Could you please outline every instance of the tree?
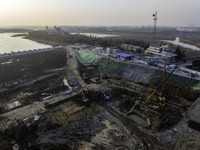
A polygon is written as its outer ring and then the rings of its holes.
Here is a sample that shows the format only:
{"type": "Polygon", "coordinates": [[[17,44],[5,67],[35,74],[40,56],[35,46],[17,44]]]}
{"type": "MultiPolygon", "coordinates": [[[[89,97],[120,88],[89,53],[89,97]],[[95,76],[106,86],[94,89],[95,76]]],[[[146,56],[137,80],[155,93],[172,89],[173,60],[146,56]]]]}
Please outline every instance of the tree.
{"type": "Polygon", "coordinates": [[[174,53],[174,54],[178,54],[177,55],[175,58],[176,60],[180,60],[184,58],[185,57],[185,53],[183,52],[181,52],[181,50],[179,46],[178,46],[174,53]]]}
{"type": "Polygon", "coordinates": [[[192,63],[193,66],[200,66],[200,60],[194,60],[192,63]]]}

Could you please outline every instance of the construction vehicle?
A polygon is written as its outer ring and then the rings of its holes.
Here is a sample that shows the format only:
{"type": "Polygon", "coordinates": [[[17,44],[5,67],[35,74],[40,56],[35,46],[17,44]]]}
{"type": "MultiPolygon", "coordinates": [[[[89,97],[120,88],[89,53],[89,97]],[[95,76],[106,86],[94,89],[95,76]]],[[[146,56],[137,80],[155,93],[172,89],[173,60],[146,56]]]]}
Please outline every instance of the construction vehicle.
{"type": "Polygon", "coordinates": [[[89,88],[82,88],[82,94],[81,92],[82,98],[83,103],[84,102],[88,102],[90,100],[86,97],[86,93],[87,95],[89,90],[87,89],[89,88]]]}
{"type": "MultiPolygon", "coordinates": [[[[153,92],[146,100],[144,103],[147,104],[151,103],[150,102],[150,100],[161,86],[163,86],[163,83],[167,82],[166,81],[172,74],[177,68],[176,66],[172,71],[162,82],[153,92]]],[[[161,105],[163,107],[165,104],[166,99],[164,98],[159,98],[160,102],[160,106],[158,104],[157,106],[155,105],[152,106],[153,109],[158,110],[160,108],[161,105]]]]}
{"type": "Polygon", "coordinates": [[[73,92],[69,90],[67,91],[66,91],[62,94],[67,95],[69,95],[73,92]]]}
{"type": "Polygon", "coordinates": [[[72,58],[73,55],[70,53],[69,54],[69,58],[72,58]]]}
{"type": "Polygon", "coordinates": [[[99,67],[99,71],[98,80],[102,81],[102,73],[101,72],[102,66],[100,62],[99,67]]]}
{"type": "Polygon", "coordinates": [[[104,79],[108,78],[107,74],[108,64],[110,56],[110,53],[107,59],[105,71],[102,77],[102,79],[104,79]]]}
{"type": "Polygon", "coordinates": [[[99,84],[103,82],[98,78],[93,78],[89,80],[91,80],[91,81],[97,84],[99,84]]]}
{"type": "MultiPolygon", "coordinates": [[[[157,60],[157,66],[159,61],[164,63],[164,71],[163,82],[165,80],[167,71],[166,67],[167,61],[166,60],[158,59],[157,60]]],[[[164,87],[165,83],[162,84],[161,97],[159,97],[159,99],[161,103],[165,103],[166,100],[164,96],[164,87]]]]}
{"type": "Polygon", "coordinates": [[[110,98],[110,96],[106,95],[106,94],[103,90],[99,90],[99,93],[102,93],[104,97],[104,100],[109,100],[110,98]]]}
{"type": "Polygon", "coordinates": [[[82,74],[83,79],[86,80],[88,79],[88,77],[85,72],[82,74]]]}
{"type": "Polygon", "coordinates": [[[101,62],[99,65],[99,72],[98,77],[94,78],[89,79],[94,83],[98,84],[102,83],[102,79],[101,68],[101,62]]]}

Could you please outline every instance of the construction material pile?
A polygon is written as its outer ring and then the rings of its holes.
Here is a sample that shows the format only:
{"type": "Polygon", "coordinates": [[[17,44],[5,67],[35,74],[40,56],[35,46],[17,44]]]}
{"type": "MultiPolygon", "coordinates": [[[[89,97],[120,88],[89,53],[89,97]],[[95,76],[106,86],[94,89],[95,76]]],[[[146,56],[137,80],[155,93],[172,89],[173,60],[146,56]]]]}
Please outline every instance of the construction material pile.
{"type": "Polygon", "coordinates": [[[85,66],[96,65],[98,62],[100,58],[100,56],[93,54],[93,53],[81,50],[76,50],[75,53],[76,53],[76,57],[81,64],[85,66]]]}

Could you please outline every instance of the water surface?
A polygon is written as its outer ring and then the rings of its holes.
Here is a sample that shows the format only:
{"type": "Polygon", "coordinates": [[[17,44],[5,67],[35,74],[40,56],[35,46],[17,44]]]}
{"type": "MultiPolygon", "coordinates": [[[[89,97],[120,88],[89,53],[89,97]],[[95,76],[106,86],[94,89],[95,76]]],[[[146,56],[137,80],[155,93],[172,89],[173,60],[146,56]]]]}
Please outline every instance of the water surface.
{"type": "Polygon", "coordinates": [[[177,38],[173,41],[167,40],[163,40],[163,41],[171,43],[175,45],[177,45],[187,48],[194,50],[200,51],[200,48],[193,45],[181,42],[180,41],[179,37],[175,37],[177,38]]]}
{"type": "Polygon", "coordinates": [[[5,53],[9,53],[13,51],[13,52],[20,51],[29,50],[46,48],[51,47],[50,45],[42,44],[43,43],[38,43],[34,41],[28,39],[24,39],[21,37],[13,37],[11,36],[18,34],[22,34],[20,33],[0,33],[0,52],[1,54],[5,53]]]}

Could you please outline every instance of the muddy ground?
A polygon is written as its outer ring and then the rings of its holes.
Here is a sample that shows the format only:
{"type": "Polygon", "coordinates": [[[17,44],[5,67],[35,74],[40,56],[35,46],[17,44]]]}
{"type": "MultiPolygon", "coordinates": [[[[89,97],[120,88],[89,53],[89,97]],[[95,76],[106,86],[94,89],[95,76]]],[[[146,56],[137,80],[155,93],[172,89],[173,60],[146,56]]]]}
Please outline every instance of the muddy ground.
{"type": "Polygon", "coordinates": [[[28,81],[28,79],[34,78],[32,77],[37,77],[45,74],[45,72],[49,69],[53,69],[63,67],[66,63],[67,59],[66,58],[66,54],[65,49],[56,49],[53,51],[49,51],[45,52],[35,53],[23,55],[18,56],[6,57],[0,59],[0,68],[1,72],[0,77],[0,84],[10,83],[15,82],[22,80],[28,81]]]}
{"type": "Polygon", "coordinates": [[[6,105],[14,101],[19,101],[22,106],[32,103],[36,101],[41,101],[45,97],[50,95],[60,93],[58,92],[63,91],[67,88],[63,84],[62,80],[66,76],[65,72],[54,72],[50,73],[47,71],[58,68],[64,67],[67,62],[65,49],[56,49],[53,51],[44,52],[40,53],[28,54],[19,56],[2,58],[0,60],[0,68],[1,72],[0,77],[0,95],[1,99],[0,101],[1,107],[0,111],[3,112],[8,111],[7,107],[6,105]],[[5,63],[9,61],[11,63],[5,63]]]}
{"type": "Polygon", "coordinates": [[[187,127],[187,110],[200,95],[200,91],[193,91],[192,87],[179,84],[169,80],[166,84],[165,92],[166,101],[164,105],[159,102],[160,91],[152,98],[150,104],[144,104],[144,102],[160,82],[163,79],[157,78],[147,85],[139,83],[111,74],[109,78],[105,80],[100,84],[96,84],[90,81],[90,79],[99,75],[98,66],[91,68],[84,67],[79,64],[77,68],[70,62],[75,62],[75,57],[68,58],[69,50],[59,49],[51,52],[29,55],[32,57],[26,56],[19,58],[8,58],[8,60],[1,60],[1,63],[6,62],[13,59],[15,63],[7,64],[7,68],[12,68],[12,74],[17,73],[16,77],[12,77],[9,71],[3,65],[2,69],[10,75],[1,81],[0,122],[1,131],[0,134],[0,149],[5,150],[15,149],[26,150],[46,150],[89,149],[107,149],[120,150],[124,149],[128,150],[137,149],[143,150],[178,149],[180,150],[185,149],[200,148],[200,144],[197,139],[199,132],[187,127]],[[43,112],[38,111],[29,116],[19,119],[14,119],[4,118],[4,116],[9,116],[10,112],[19,110],[34,103],[37,105],[44,105],[43,112]],[[73,88],[77,86],[79,90],[63,98],[63,93],[70,89],[63,84],[64,77],[69,81],[69,85],[73,88]],[[88,90],[81,92],[80,76],[85,72],[89,78],[84,80],[84,87],[88,86],[88,90]],[[22,104],[14,109],[8,109],[7,104],[17,100],[22,104]],[[152,106],[159,106],[159,110],[152,109],[152,106]],[[59,99],[52,103],[48,103],[55,98],[59,99]],[[83,101],[83,95],[89,101],[83,101]],[[27,79],[23,79],[23,75],[27,75],[27,79]],[[53,98],[44,99],[51,95],[53,98]],[[25,71],[21,72],[22,67],[25,71]],[[18,67],[14,66],[16,62],[18,67]],[[181,145],[182,141],[185,144],[181,145]]]}
{"type": "MultiPolygon", "coordinates": [[[[86,95],[90,101],[86,103],[82,101],[82,95],[77,95],[56,104],[46,105],[47,112],[39,115],[39,119],[34,121],[33,119],[26,122],[20,121],[16,123],[17,127],[16,126],[8,128],[4,133],[7,138],[12,137],[11,140],[16,141],[20,149],[49,149],[116,149],[153,149],[173,149],[177,145],[166,142],[164,138],[164,143],[158,141],[157,139],[161,137],[159,133],[163,133],[168,130],[173,128],[184,116],[184,109],[177,109],[178,106],[167,105],[157,112],[144,105],[142,99],[146,96],[133,91],[129,91],[122,84],[121,88],[113,86],[114,82],[110,81],[113,84],[105,90],[106,95],[110,96],[110,100],[105,100],[104,95],[99,91],[89,91],[86,95]],[[132,112],[128,114],[130,110],[135,104],[137,99],[139,102],[132,112]]],[[[8,148],[11,144],[8,141],[3,142],[8,148]]]]}

